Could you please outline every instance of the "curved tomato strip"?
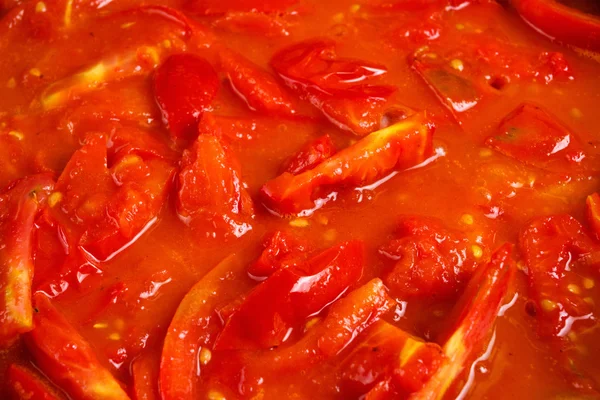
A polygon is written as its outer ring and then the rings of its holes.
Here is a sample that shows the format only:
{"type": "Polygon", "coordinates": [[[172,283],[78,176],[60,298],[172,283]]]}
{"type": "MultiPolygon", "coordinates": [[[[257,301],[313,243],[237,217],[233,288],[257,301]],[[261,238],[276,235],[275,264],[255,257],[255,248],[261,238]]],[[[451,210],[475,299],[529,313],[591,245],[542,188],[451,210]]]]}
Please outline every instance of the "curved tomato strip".
{"type": "Polygon", "coordinates": [[[593,193],[586,198],[586,214],[588,223],[592,229],[597,239],[600,239],[600,195],[597,193],[593,193]]]}
{"type": "Polygon", "coordinates": [[[177,54],[171,56],[164,61],[157,70],[154,76],[154,93],[156,101],[161,111],[164,124],[169,130],[173,139],[193,140],[197,135],[198,123],[204,112],[209,109],[212,101],[216,95],[219,87],[218,77],[211,65],[204,59],[191,54],[177,54]]]}
{"type": "Polygon", "coordinates": [[[97,359],[91,347],[77,331],[54,307],[46,296],[37,292],[33,297],[35,310],[34,317],[35,328],[24,336],[25,342],[36,363],[47,376],[75,400],[129,400],[129,398],[118,382],[107,369],[103,367],[97,359]]]}
{"type": "Polygon", "coordinates": [[[247,296],[245,301],[227,322],[215,344],[215,350],[230,350],[264,348],[277,346],[284,342],[292,330],[304,322],[307,317],[318,312],[332,302],[357,281],[362,274],[364,249],[361,242],[352,241],[328,249],[304,262],[281,269],[259,285],[247,296]]]}
{"type": "Polygon", "coordinates": [[[333,155],[336,151],[335,147],[329,135],[325,135],[307,144],[285,162],[282,167],[282,171],[297,175],[315,167],[322,162],[333,155]]]}
{"type": "Polygon", "coordinates": [[[282,11],[297,3],[298,0],[188,0],[187,7],[191,12],[193,12],[205,15],[213,15],[224,14],[233,11],[252,11],[261,13],[282,11]]]}
{"type": "Polygon", "coordinates": [[[191,288],[181,302],[169,326],[163,345],[159,376],[160,392],[163,400],[175,400],[191,398],[195,395],[196,381],[200,372],[197,365],[200,351],[204,349],[209,350],[220,328],[220,322],[214,309],[220,304],[232,299],[241,290],[237,278],[241,278],[245,273],[246,265],[243,261],[244,257],[236,254],[232,254],[222,261],[191,288]]]}
{"type": "Polygon", "coordinates": [[[48,196],[53,189],[54,183],[50,175],[46,174],[29,176],[13,183],[4,193],[0,194],[0,346],[6,346],[13,342],[19,334],[29,331],[33,328],[32,321],[31,291],[33,274],[32,239],[35,218],[45,204],[48,196]]]}
{"type": "Polygon", "coordinates": [[[8,382],[8,390],[12,395],[11,399],[18,400],[65,400],[65,396],[62,394],[37,372],[31,368],[15,364],[11,364],[6,373],[6,378],[8,382]]]}
{"type": "Polygon", "coordinates": [[[536,30],[550,37],[566,44],[570,44],[585,49],[600,51],[600,17],[585,13],[573,8],[562,4],[555,0],[510,0],[521,17],[536,30]]]}
{"type": "Polygon", "coordinates": [[[266,183],[261,189],[261,195],[266,207],[280,214],[298,214],[302,212],[309,212],[322,206],[328,197],[336,188],[358,186],[372,183],[394,171],[412,167],[424,161],[431,153],[434,127],[426,121],[424,114],[417,114],[401,122],[384,129],[374,132],[322,162],[312,169],[296,175],[285,172],[276,178],[266,183]]]}
{"type": "Polygon", "coordinates": [[[420,391],[411,395],[410,399],[442,399],[450,386],[467,366],[467,363],[486,347],[487,341],[491,335],[501,306],[512,286],[517,266],[511,258],[512,245],[506,244],[493,253],[490,261],[476,271],[455,310],[457,316],[455,326],[450,336],[443,346],[444,353],[447,358],[436,372],[420,391]]]}
{"type": "Polygon", "coordinates": [[[132,380],[133,378],[132,400],[159,400],[158,385],[158,372],[159,361],[157,357],[151,356],[144,354],[134,360],[131,366],[132,380]]]}

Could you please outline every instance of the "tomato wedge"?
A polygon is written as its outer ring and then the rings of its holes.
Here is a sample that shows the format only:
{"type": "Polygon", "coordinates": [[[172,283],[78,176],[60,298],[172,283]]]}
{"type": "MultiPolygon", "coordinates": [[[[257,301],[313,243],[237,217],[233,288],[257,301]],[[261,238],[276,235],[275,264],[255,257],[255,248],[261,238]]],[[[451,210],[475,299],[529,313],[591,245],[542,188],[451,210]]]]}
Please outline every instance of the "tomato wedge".
{"type": "Polygon", "coordinates": [[[511,289],[517,267],[511,257],[512,245],[506,244],[494,252],[489,263],[479,268],[473,277],[455,309],[456,321],[450,336],[445,342],[443,348],[446,358],[435,374],[427,382],[422,389],[412,395],[410,399],[442,399],[451,385],[467,367],[467,363],[485,349],[492,334],[499,310],[511,289]]]}
{"type": "Polygon", "coordinates": [[[264,249],[258,259],[248,266],[248,273],[255,277],[268,277],[281,268],[291,263],[297,263],[304,259],[304,253],[308,250],[307,246],[288,233],[281,231],[277,231],[269,236],[265,242],[264,249]]]}
{"type": "Polygon", "coordinates": [[[45,205],[48,196],[53,189],[54,183],[50,175],[46,174],[39,174],[26,177],[13,183],[4,193],[0,194],[0,294],[0,346],[4,347],[11,344],[19,335],[32,329],[32,311],[31,301],[33,270],[32,247],[32,239],[35,218],[45,205]]]}
{"type": "Polygon", "coordinates": [[[362,243],[358,241],[351,241],[331,248],[301,263],[283,268],[276,272],[254,289],[227,322],[215,343],[215,350],[265,349],[277,346],[284,342],[294,328],[296,328],[305,321],[307,317],[318,312],[335,300],[359,279],[362,275],[364,251],[362,243]]]}
{"type": "Polygon", "coordinates": [[[153,355],[144,354],[134,360],[131,367],[133,382],[133,387],[132,391],[133,395],[133,400],[156,400],[160,399],[158,391],[158,375],[159,359],[153,355]]]}
{"type": "Polygon", "coordinates": [[[282,165],[282,172],[288,172],[294,175],[297,175],[313,168],[325,160],[331,157],[336,151],[335,147],[329,135],[325,135],[313,141],[308,143],[282,165]]]}
{"type": "Polygon", "coordinates": [[[218,76],[210,64],[204,59],[191,54],[175,54],[166,59],[157,70],[154,76],[154,93],[156,101],[161,111],[164,124],[169,130],[173,139],[193,140],[197,135],[198,123],[203,113],[210,108],[211,103],[217,93],[219,86],[218,76]]]}
{"type": "Polygon", "coordinates": [[[16,364],[11,364],[6,373],[9,395],[13,395],[9,399],[18,400],[65,400],[66,398],[57,388],[53,386],[37,372],[32,368],[16,364]]]}
{"type": "Polygon", "coordinates": [[[587,220],[589,225],[592,229],[597,240],[600,240],[600,195],[597,193],[593,193],[586,198],[586,210],[587,220]]]}
{"type": "Polygon", "coordinates": [[[266,207],[274,212],[285,215],[308,214],[319,208],[329,200],[331,194],[336,188],[358,186],[372,183],[395,171],[413,167],[422,162],[431,155],[434,126],[427,121],[424,114],[416,114],[403,121],[368,135],[357,142],[327,159],[311,169],[296,175],[286,172],[265,184],[261,189],[261,196],[266,207]]]}
{"type": "Polygon", "coordinates": [[[530,25],[537,31],[542,33],[551,38],[563,43],[573,45],[585,49],[596,51],[600,51],[600,17],[590,14],[588,14],[554,0],[511,0],[511,2],[524,21],[530,25]]]}
{"type": "Polygon", "coordinates": [[[91,347],[77,331],[56,309],[45,295],[37,293],[33,295],[35,311],[34,316],[35,328],[24,336],[27,347],[33,356],[36,363],[46,375],[70,396],[75,399],[96,400],[128,400],[129,398],[119,383],[106,368],[101,365],[91,347]]]}

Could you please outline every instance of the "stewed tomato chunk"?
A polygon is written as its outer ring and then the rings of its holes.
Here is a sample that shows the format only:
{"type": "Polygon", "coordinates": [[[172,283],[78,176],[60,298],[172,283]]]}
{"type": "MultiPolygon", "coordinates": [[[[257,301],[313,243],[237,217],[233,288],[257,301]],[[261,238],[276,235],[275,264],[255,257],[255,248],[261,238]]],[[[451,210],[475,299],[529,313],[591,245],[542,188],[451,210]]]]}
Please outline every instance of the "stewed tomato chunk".
{"type": "Polygon", "coordinates": [[[592,230],[596,238],[596,239],[600,239],[600,195],[597,193],[593,193],[586,198],[586,214],[588,223],[592,230]]]}
{"type": "Polygon", "coordinates": [[[46,375],[72,398],[84,400],[128,400],[129,398],[119,383],[111,374],[98,360],[91,346],[52,304],[44,294],[36,293],[34,297],[34,320],[35,328],[25,336],[25,342],[35,361],[42,371],[46,375]]]}
{"type": "Polygon", "coordinates": [[[13,183],[0,196],[0,290],[2,294],[0,298],[0,346],[4,347],[12,343],[18,335],[32,329],[32,307],[31,303],[33,270],[32,243],[35,218],[45,205],[49,195],[55,185],[49,174],[39,174],[26,177],[13,183]]]}
{"type": "Polygon", "coordinates": [[[229,236],[240,237],[253,228],[250,223],[254,215],[252,201],[244,185],[241,175],[241,167],[234,155],[221,138],[212,132],[200,135],[189,149],[185,150],[182,157],[180,170],[177,180],[177,211],[182,220],[198,233],[208,238],[213,237],[225,238],[229,236]]]}
{"type": "Polygon", "coordinates": [[[432,218],[413,216],[402,217],[394,239],[379,250],[380,254],[394,261],[395,265],[386,277],[385,282],[389,287],[405,296],[430,297],[442,298],[454,295],[468,279],[475,268],[476,262],[471,245],[465,235],[447,228],[439,220],[432,218]]]}
{"type": "Polygon", "coordinates": [[[267,13],[283,11],[296,3],[299,0],[212,0],[188,0],[186,6],[190,11],[204,15],[213,15],[224,14],[231,11],[251,11],[263,13],[267,13]]]}
{"type": "Polygon", "coordinates": [[[311,315],[317,313],[340,296],[361,277],[363,268],[363,247],[361,242],[351,241],[331,248],[301,263],[283,268],[273,274],[254,289],[227,322],[215,344],[215,350],[236,349],[253,349],[268,348],[279,345],[285,341],[293,329],[297,327],[311,315]]]}
{"type": "Polygon", "coordinates": [[[424,161],[432,152],[433,125],[427,121],[424,114],[416,114],[408,119],[372,133],[320,163],[313,168],[297,175],[285,172],[264,185],[260,191],[266,207],[280,214],[297,214],[318,208],[327,201],[331,192],[340,187],[354,187],[375,182],[396,170],[400,170],[412,167],[424,161]]]}
{"type": "Polygon", "coordinates": [[[279,269],[291,263],[295,263],[299,262],[305,258],[304,253],[308,250],[308,246],[288,233],[283,231],[276,231],[265,240],[264,248],[258,259],[248,266],[248,272],[255,277],[265,277],[270,275],[279,269]]]}
{"type": "Polygon", "coordinates": [[[41,374],[30,367],[16,364],[11,364],[7,371],[9,400],[65,400],[65,396],[55,387],[44,378],[41,374]]]}
{"type": "Polygon", "coordinates": [[[379,129],[387,102],[397,88],[385,85],[374,85],[369,82],[388,72],[385,66],[365,61],[339,57],[335,52],[336,44],[332,40],[316,39],[299,43],[283,49],[274,55],[271,61],[271,65],[284,81],[286,85],[310,102],[318,109],[334,124],[340,128],[362,136],[379,129]]]}
{"type": "Polygon", "coordinates": [[[313,168],[334,154],[336,150],[330,136],[326,135],[308,143],[282,165],[282,171],[296,175],[313,168]]]}

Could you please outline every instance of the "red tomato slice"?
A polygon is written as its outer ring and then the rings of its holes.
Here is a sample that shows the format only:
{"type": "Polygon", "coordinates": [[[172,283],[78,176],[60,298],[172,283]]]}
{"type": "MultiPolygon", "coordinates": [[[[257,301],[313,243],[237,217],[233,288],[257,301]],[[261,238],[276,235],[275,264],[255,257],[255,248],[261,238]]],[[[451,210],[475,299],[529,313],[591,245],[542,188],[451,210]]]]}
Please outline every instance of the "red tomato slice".
{"type": "Polygon", "coordinates": [[[564,337],[571,328],[571,324],[589,314],[593,311],[593,306],[584,300],[586,290],[582,276],[583,272],[582,268],[586,263],[586,257],[599,250],[599,246],[587,235],[580,223],[569,215],[559,215],[535,219],[522,230],[520,236],[520,247],[529,270],[528,274],[531,297],[535,305],[535,314],[538,320],[539,334],[545,337],[564,337]]]}
{"type": "Polygon", "coordinates": [[[424,114],[417,114],[403,121],[371,134],[322,162],[312,169],[296,175],[285,172],[276,178],[266,183],[261,189],[261,195],[266,207],[275,212],[286,215],[312,212],[320,207],[327,201],[329,196],[336,188],[358,186],[372,183],[394,171],[412,167],[422,162],[431,155],[434,126],[427,122],[424,114]]]}
{"type": "Polygon", "coordinates": [[[191,54],[177,54],[169,57],[157,70],[154,77],[154,93],[156,101],[162,113],[163,122],[170,132],[173,139],[193,140],[197,135],[198,123],[204,112],[209,109],[212,101],[216,95],[219,85],[218,76],[210,64],[204,59],[191,54]]]}
{"type": "Polygon", "coordinates": [[[182,220],[195,230],[208,238],[233,236],[240,237],[252,229],[250,222],[253,217],[253,208],[252,201],[244,186],[241,176],[241,168],[234,156],[223,144],[219,138],[211,134],[201,134],[190,149],[184,151],[182,158],[180,171],[177,180],[178,185],[177,198],[177,211],[182,220]]]}
{"type": "Polygon", "coordinates": [[[214,310],[219,304],[233,299],[234,295],[245,289],[239,282],[245,273],[245,257],[233,254],[222,261],[197,283],[190,290],[182,300],[169,326],[164,342],[161,360],[159,381],[160,391],[163,400],[174,400],[194,398],[196,391],[196,382],[201,371],[198,362],[201,352],[209,351],[220,328],[220,321],[214,310]]]}
{"type": "Polygon", "coordinates": [[[3,347],[11,344],[19,335],[32,329],[32,311],[31,301],[33,270],[32,247],[32,240],[35,218],[45,204],[48,196],[53,189],[54,183],[50,174],[41,174],[26,177],[13,183],[7,190],[0,194],[0,290],[3,294],[0,298],[0,346],[3,347]]]}
{"type": "Polygon", "coordinates": [[[402,220],[397,233],[398,237],[380,249],[380,253],[396,262],[393,268],[387,276],[385,282],[392,290],[396,290],[405,296],[430,297],[442,298],[455,295],[470,276],[476,267],[476,263],[472,253],[470,244],[465,235],[446,228],[440,220],[424,217],[407,217],[402,220]]]}
{"type": "Polygon", "coordinates": [[[395,391],[403,393],[402,399],[408,394],[420,390],[423,386],[435,372],[445,358],[444,354],[439,345],[425,342],[384,321],[378,321],[359,338],[360,342],[345,359],[341,367],[343,390],[347,397],[357,398],[366,393],[395,391]],[[387,381],[386,388],[377,388],[379,381],[387,381]]]}
{"type": "Polygon", "coordinates": [[[188,0],[187,7],[191,12],[207,15],[224,14],[228,12],[235,11],[271,12],[282,11],[297,3],[298,0],[188,0]]]}
{"type": "Polygon", "coordinates": [[[585,13],[576,9],[560,3],[555,0],[510,0],[521,17],[537,31],[542,33],[551,38],[566,44],[570,44],[585,49],[596,51],[600,51],[600,17],[590,14],[585,13]]]}
{"type": "Polygon", "coordinates": [[[289,87],[308,100],[326,116],[329,120],[340,128],[362,136],[378,129],[385,111],[384,109],[389,98],[396,88],[389,86],[373,86],[367,82],[388,72],[386,67],[381,65],[359,60],[339,58],[335,52],[335,42],[323,39],[302,42],[284,49],[275,54],[271,61],[271,65],[289,87]]]}
{"type": "Polygon", "coordinates": [[[550,171],[559,172],[578,170],[595,171],[600,170],[594,165],[596,157],[591,157],[577,136],[559,122],[545,109],[525,102],[514,110],[501,121],[496,134],[486,140],[486,144],[501,153],[527,164],[550,171]]]}
{"type": "Polygon", "coordinates": [[[283,172],[287,172],[296,175],[316,167],[320,163],[334,155],[336,151],[335,147],[329,135],[325,135],[313,141],[308,143],[301,149],[284,163],[281,169],[283,172]]]}
{"type": "Polygon", "coordinates": [[[9,398],[15,400],[65,400],[66,398],[60,391],[33,369],[25,366],[15,364],[11,364],[6,373],[6,377],[8,384],[9,398]]]}
{"type": "Polygon", "coordinates": [[[77,331],[54,307],[45,295],[37,293],[33,295],[35,311],[34,316],[35,328],[24,336],[26,345],[44,374],[46,375],[70,396],[77,399],[96,400],[104,399],[109,400],[129,400],[129,398],[117,380],[98,361],[91,347],[77,331]]]}
{"type": "Polygon", "coordinates": [[[158,391],[158,372],[159,362],[158,357],[151,356],[146,354],[139,357],[134,360],[131,367],[133,382],[133,400],[159,400],[160,398],[158,391]]]}
{"type": "Polygon", "coordinates": [[[363,247],[361,242],[353,241],[333,247],[300,264],[288,266],[276,272],[254,289],[225,325],[215,344],[215,350],[259,349],[277,346],[284,342],[292,331],[305,321],[307,317],[320,311],[337,298],[361,277],[363,265],[363,247]]]}
{"type": "Polygon", "coordinates": [[[249,274],[255,277],[268,277],[281,268],[292,263],[300,262],[304,258],[303,255],[308,250],[308,246],[304,245],[291,235],[281,231],[277,231],[268,237],[264,245],[264,249],[259,257],[256,261],[249,265],[248,270],[249,274]]]}
{"type": "Polygon", "coordinates": [[[296,109],[288,95],[276,81],[274,77],[262,70],[242,56],[230,50],[224,48],[219,50],[221,70],[227,75],[234,92],[244,100],[250,109],[263,113],[268,114],[291,116],[297,113],[296,109]]]}
{"type": "Polygon", "coordinates": [[[597,193],[593,193],[586,198],[586,210],[587,220],[589,225],[594,233],[597,240],[600,240],[600,195],[597,193]]]}
{"type": "Polygon", "coordinates": [[[445,342],[443,348],[446,358],[434,375],[427,382],[422,389],[412,395],[410,399],[442,399],[451,385],[477,356],[484,351],[493,332],[499,311],[512,287],[517,266],[511,258],[512,245],[506,244],[494,252],[489,263],[478,268],[455,309],[456,321],[449,337],[445,342]]]}

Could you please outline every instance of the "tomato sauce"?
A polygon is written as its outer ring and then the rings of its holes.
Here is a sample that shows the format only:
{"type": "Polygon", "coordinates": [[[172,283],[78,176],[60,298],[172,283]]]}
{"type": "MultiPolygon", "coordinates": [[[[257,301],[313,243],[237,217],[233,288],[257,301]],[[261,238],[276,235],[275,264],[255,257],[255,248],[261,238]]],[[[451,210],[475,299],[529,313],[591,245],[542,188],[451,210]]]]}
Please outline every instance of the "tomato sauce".
{"type": "Polygon", "coordinates": [[[593,1],[334,0],[330,1],[166,0],[157,5],[133,0],[0,0],[0,233],[0,362],[1,398],[32,399],[361,399],[509,398],[552,399],[600,397],[599,339],[600,255],[600,117],[600,19],[593,1]]]}

